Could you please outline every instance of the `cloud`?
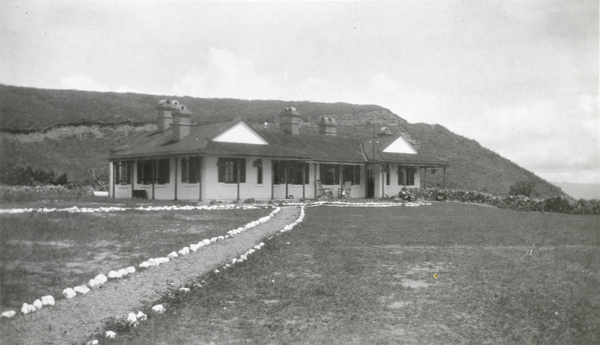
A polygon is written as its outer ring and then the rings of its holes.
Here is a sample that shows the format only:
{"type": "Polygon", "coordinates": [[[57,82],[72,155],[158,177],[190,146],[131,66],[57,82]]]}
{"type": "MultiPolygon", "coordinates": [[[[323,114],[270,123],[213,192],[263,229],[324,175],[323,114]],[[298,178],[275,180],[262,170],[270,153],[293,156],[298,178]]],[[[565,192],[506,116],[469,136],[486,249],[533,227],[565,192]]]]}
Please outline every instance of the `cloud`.
{"type": "Polygon", "coordinates": [[[367,88],[357,96],[362,102],[370,101],[390,109],[391,111],[410,122],[437,122],[441,113],[442,102],[438,96],[419,87],[414,85],[406,85],[383,73],[376,73],[372,75],[367,88]]]}
{"type": "Polygon", "coordinates": [[[111,91],[110,87],[104,84],[92,79],[87,76],[83,74],[79,74],[75,75],[72,75],[65,78],[60,81],[58,88],[63,89],[71,89],[93,91],[97,91],[104,92],[111,91]]]}
{"type": "Polygon", "coordinates": [[[475,118],[463,129],[484,146],[490,148],[527,169],[538,172],[543,177],[557,181],[572,181],[600,182],[600,140],[598,112],[598,97],[588,94],[583,94],[573,99],[543,99],[526,104],[487,110],[481,117],[475,118]],[[574,179],[567,180],[568,176],[574,179]]]}
{"type": "Polygon", "coordinates": [[[274,83],[274,77],[268,75],[257,70],[253,61],[228,50],[211,47],[205,61],[201,61],[176,83],[172,87],[173,93],[180,95],[189,95],[201,97],[253,99],[277,98],[279,94],[278,90],[274,83]]]}

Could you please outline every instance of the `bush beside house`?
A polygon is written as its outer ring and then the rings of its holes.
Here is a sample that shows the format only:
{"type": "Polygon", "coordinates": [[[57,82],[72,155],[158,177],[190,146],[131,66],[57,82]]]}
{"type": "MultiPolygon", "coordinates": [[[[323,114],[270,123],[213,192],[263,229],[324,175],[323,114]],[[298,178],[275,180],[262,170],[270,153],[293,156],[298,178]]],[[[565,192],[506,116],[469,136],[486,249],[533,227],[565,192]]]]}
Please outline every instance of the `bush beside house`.
{"type": "Polygon", "coordinates": [[[410,201],[421,199],[421,200],[438,201],[455,201],[486,204],[502,208],[512,209],[522,211],[530,211],[575,214],[600,214],[600,200],[586,200],[584,199],[576,200],[570,197],[561,195],[543,199],[534,199],[521,195],[495,196],[491,194],[473,191],[428,188],[428,189],[404,189],[397,198],[410,201]]]}

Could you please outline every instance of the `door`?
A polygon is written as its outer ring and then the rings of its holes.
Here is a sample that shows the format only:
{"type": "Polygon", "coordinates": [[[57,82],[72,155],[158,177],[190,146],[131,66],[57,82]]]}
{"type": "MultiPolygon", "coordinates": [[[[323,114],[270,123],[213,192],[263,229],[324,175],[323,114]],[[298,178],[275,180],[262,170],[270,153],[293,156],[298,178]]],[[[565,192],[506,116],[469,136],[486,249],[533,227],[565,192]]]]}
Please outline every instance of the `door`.
{"type": "Polygon", "coordinates": [[[373,198],[374,196],[374,177],[373,166],[371,165],[366,167],[367,177],[366,175],[367,179],[366,198],[373,198]]]}

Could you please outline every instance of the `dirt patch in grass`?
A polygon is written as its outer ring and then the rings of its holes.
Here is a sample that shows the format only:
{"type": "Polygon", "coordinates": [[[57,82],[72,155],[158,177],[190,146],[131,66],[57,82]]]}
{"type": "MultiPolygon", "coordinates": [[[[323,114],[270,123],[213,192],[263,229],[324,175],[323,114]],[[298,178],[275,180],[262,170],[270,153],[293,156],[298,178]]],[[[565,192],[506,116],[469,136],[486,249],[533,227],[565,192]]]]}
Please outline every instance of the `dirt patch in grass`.
{"type": "Polygon", "coordinates": [[[142,306],[144,301],[153,301],[158,299],[169,291],[169,284],[179,286],[194,278],[214,270],[215,266],[237,256],[256,244],[262,239],[281,229],[299,216],[298,208],[284,208],[270,221],[222,242],[203,248],[196,253],[175,259],[171,262],[132,275],[118,282],[111,282],[83,297],[79,296],[70,300],[59,300],[55,307],[43,309],[33,314],[20,317],[14,320],[2,320],[1,344],[43,343],[64,344],[85,342],[92,333],[102,326],[102,321],[114,317],[124,317],[130,312],[137,312],[142,306]]]}

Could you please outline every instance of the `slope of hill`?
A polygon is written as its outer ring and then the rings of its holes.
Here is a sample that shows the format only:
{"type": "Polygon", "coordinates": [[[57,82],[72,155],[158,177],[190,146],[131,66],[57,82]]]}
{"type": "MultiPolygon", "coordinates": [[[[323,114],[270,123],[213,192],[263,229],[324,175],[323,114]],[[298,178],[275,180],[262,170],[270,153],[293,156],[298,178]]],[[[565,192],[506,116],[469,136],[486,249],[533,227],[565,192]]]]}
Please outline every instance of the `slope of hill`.
{"type": "MultiPolygon", "coordinates": [[[[107,159],[110,148],[116,146],[119,141],[135,131],[152,128],[155,120],[155,107],[160,99],[176,98],[193,111],[193,122],[204,123],[230,120],[239,116],[256,125],[277,127],[278,115],[285,106],[295,106],[302,114],[303,119],[302,132],[316,132],[318,119],[326,114],[338,121],[338,135],[361,137],[371,136],[374,130],[381,125],[389,126],[394,131],[404,133],[420,152],[447,159],[451,163],[446,175],[446,187],[482,191],[497,194],[507,194],[511,185],[520,180],[530,180],[536,183],[535,196],[549,196],[563,194],[561,190],[497,154],[480,146],[477,142],[455,134],[440,125],[411,124],[384,108],[374,105],[355,105],[344,103],[316,103],[312,102],[217,99],[91,92],[68,90],[45,90],[0,85],[0,128],[2,135],[2,143],[0,149],[0,164],[5,167],[20,163],[30,163],[68,173],[73,180],[79,183],[88,183],[92,175],[107,180],[107,159]]],[[[440,187],[442,183],[442,172],[429,170],[427,178],[429,187],[440,187]]]]}
{"type": "MultiPolygon", "coordinates": [[[[500,195],[507,194],[513,184],[517,181],[531,181],[535,183],[533,197],[549,196],[565,194],[560,189],[537,176],[533,173],[504,158],[492,151],[481,146],[478,142],[456,134],[442,126],[425,124],[406,124],[405,127],[410,134],[419,141],[421,153],[434,154],[449,161],[451,165],[446,174],[448,188],[474,190],[500,195]]],[[[440,185],[441,176],[435,174],[427,179],[435,184],[440,185]]]]}
{"type": "Polygon", "coordinates": [[[155,107],[160,99],[177,99],[192,111],[192,121],[198,123],[207,123],[225,121],[238,117],[242,117],[252,122],[272,122],[285,106],[295,107],[300,110],[305,120],[316,119],[325,114],[345,114],[351,116],[360,115],[362,119],[381,123],[406,122],[383,107],[372,105],[356,105],[344,103],[320,103],[304,101],[275,101],[224,99],[210,99],[125,93],[95,92],[68,90],[48,90],[0,85],[0,129],[6,132],[22,132],[45,130],[57,126],[83,124],[137,124],[155,122],[155,107]]]}

